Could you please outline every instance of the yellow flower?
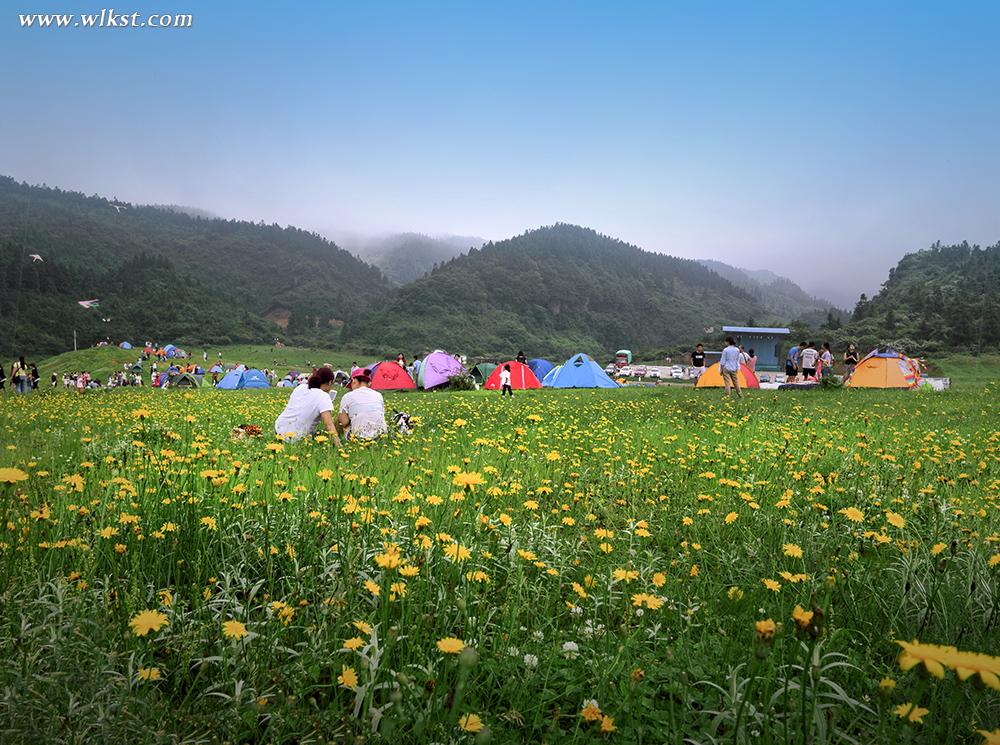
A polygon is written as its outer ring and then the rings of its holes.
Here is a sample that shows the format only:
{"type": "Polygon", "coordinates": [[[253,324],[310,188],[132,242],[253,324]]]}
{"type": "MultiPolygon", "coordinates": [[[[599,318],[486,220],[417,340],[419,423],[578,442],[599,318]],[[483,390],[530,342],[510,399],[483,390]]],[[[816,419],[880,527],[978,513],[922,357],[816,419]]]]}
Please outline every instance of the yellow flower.
{"type": "Polygon", "coordinates": [[[633,606],[638,607],[644,606],[649,609],[656,610],[663,606],[664,601],[657,596],[645,593],[632,594],[632,602],[633,606]]]}
{"type": "Polygon", "coordinates": [[[561,455],[558,451],[554,451],[554,450],[547,453],[546,458],[549,461],[557,461],[561,459],[561,455]]]}
{"type": "Polygon", "coordinates": [[[763,641],[769,641],[774,637],[777,628],[776,624],[772,619],[768,618],[769,619],[758,620],[755,624],[755,629],[757,637],[763,641]]]}
{"type": "Polygon", "coordinates": [[[352,667],[346,665],[342,667],[342,672],[337,678],[338,682],[344,687],[353,690],[355,689],[358,683],[358,678],[356,672],[352,667]]]}
{"type": "Polygon", "coordinates": [[[215,531],[217,530],[217,522],[215,518],[210,516],[205,516],[200,519],[200,523],[205,526],[210,530],[215,531]]]}
{"type": "Polygon", "coordinates": [[[26,480],[28,478],[28,474],[17,468],[0,468],[0,483],[6,483],[11,484],[26,480]]]}
{"type": "Polygon", "coordinates": [[[947,548],[947,544],[942,542],[938,542],[932,547],[930,552],[932,556],[937,556],[947,548]]]}
{"type": "Polygon", "coordinates": [[[880,680],[879,686],[881,690],[888,692],[894,690],[897,684],[895,680],[891,678],[886,677],[880,680]]]}
{"type": "Polygon", "coordinates": [[[839,513],[844,515],[847,519],[853,522],[859,523],[864,521],[864,515],[860,510],[855,507],[843,508],[845,509],[838,510],[839,513]]]}
{"type": "Polygon", "coordinates": [[[991,732],[984,730],[977,730],[977,733],[984,737],[983,745],[1000,745],[1000,728],[996,728],[991,732]]]}
{"type": "Polygon", "coordinates": [[[892,511],[888,511],[885,513],[888,522],[893,526],[897,528],[903,528],[905,525],[905,520],[902,515],[899,514],[892,511]]]}
{"type": "Polygon", "coordinates": [[[601,720],[603,715],[596,701],[592,699],[585,702],[584,706],[579,715],[586,721],[591,722],[601,720]]]}
{"type": "Polygon", "coordinates": [[[454,562],[462,562],[471,557],[471,552],[466,548],[457,543],[451,543],[444,548],[444,552],[447,558],[454,562]]]}
{"type": "Polygon", "coordinates": [[[465,488],[469,491],[474,491],[475,486],[481,485],[485,482],[480,473],[474,472],[457,472],[454,476],[452,481],[453,485],[465,488]]]}
{"type": "Polygon", "coordinates": [[[799,605],[796,605],[792,613],[792,617],[800,630],[804,630],[808,629],[813,619],[814,615],[814,611],[807,611],[799,605]]]}
{"type": "Polygon", "coordinates": [[[666,582],[666,576],[663,572],[658,572],[653,574],[652,578],[652,582],[655,587],[659,588],[663,586],[666,582]]]}
{"type": "Polygon", "coordinates": [[[801,547],[796,544],[788,543],[783,545],[783,552],[785,556],[793,558],[803,558],[803,553],[801,547]]]}
{"type": "Polygon", "coordinates": [[[897,706],[895,710],[898,716],[905,719],[913,723],[922,723],[923,716],[929,713],[929,709],[920,707],[908,702],[897,706]]]}
{"type": "Polygon", "coordinates": [[[222,627],[224,636],[227,638],[238,639],[236,640],[242,639],[248,635],[248,632],[245,625],[241,622],[234,620],[230,620],[223,623],[222,627]]]}
{"type": "Polygon", "coordinates": [[[464,649],[465,643],[460,639],[453,637],[446,637],[438,640],[436,643],[437,648],[443,653],[448,654],[458,654],[464,649]]]}
{"type": "Polygon", "coordinates": [[[145,636],[151,631],[156,632],[162,627],[168,624],[167,616],[161,612],[154,610],[144,610],[131,619],[130,624],[136,636],[145,636]]]}
{"type": "Polygon", "coordinates": [[[781,588],[781,584],[775,580],[771,579],[762,579],[763,585],[768,589],[774,592],[779,592],[781,588]]]}
{"type": "Polygon", "coordinates": [[[344,640],[342,648],[345,649],[352,650],[356,650],[364,646],[364,640],[360,637],[354,637],[344,640]]]}
{"type": "Polygon", "coordinates": [[[161,679],[161,673],[158,667],[141,667],[138,671],[138,675],[139,679],[147,681],[155,681],[161,679]]]}
{"type": "Polygon", "coordinates": [[[362,621],[354,621],[353,626],[359,631],[368,636],[370,636],[372,632],[372,626],[366,622],[362,621]]]}
{"type": "Polygon", "coordinates": [[[734,522],[738,519],[738,515],[735,511],[727,514],[725,518],[725,523],[728,525],[734,522]]]}
{"type": "Polygon", "coordinates": [[[601,718],[600,732],[605,733],[610,733],[616,731],[613,718],[606,715],[601,718]]]}
{"type": "Polygon", "coordinates": [[[460,728],[464,731],[474,733],[480,732],[484,727],[480,717],[476,714],[470,713],[461,716],[458,723],[460,728]]]}

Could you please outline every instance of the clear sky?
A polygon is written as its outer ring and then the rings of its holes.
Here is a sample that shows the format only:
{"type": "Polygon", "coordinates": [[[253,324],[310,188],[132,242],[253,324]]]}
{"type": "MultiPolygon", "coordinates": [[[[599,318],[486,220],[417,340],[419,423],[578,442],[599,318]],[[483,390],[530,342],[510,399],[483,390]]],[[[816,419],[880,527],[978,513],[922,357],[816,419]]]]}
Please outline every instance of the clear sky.
{"type": "Polygon", "coordinates": [[[193,29],[20,29],[18,13],[97,12],[110,0],[5,0],[0,18],[0,173],[24,180],[141,202],[179,203],[224,215],[327,230],[453,232],[499,239],[557,221],[583,224],[651,250],[775,270],[844,304],[877,287],[901,255],[936,241],[992,243],[1000,240],[1000,66],[996,59],[1000,3],[866,2],[417,2],[162,0],[115,6],[117,12],[193,13],[193,29]]]}

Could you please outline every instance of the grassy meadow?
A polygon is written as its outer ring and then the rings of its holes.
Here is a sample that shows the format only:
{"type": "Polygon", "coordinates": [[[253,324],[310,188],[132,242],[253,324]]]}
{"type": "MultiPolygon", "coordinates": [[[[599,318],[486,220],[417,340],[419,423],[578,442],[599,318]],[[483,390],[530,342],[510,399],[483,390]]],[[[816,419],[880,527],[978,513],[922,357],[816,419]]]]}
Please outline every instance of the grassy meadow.
{"type": "Polygon", "coordinates": [[[131,389],[0,398],[0,742],[317,742],[980,743],[1000,738],[1000,386],[986,381],[940,394],[887,391],[754,392],[742,401],[684,388],[529,392],[507,401],[483,392],[391,395],[386,403],[415,415],[415,433],[339,450],[323,438],[292,445],[268,436],[287,392],[131,389]],[[233,438],[234,426],[260,424],[262,438],[233,438]]]}

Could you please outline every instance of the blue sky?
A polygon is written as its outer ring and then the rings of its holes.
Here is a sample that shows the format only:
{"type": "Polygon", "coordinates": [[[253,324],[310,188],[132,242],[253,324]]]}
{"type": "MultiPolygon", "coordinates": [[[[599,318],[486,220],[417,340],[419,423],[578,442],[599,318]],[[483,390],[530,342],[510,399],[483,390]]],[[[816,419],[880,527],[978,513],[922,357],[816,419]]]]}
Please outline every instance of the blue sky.
{"type": "Polygon", "coordinates": [[[295,224],[318,230],[397,231],[464,234],[500,239],[556,220],[586,225],[652,250],[778,271],[842,303],[874,290],[902,254],[937,241],[1000,241],[1000,69],[995,54],[1000,5],[987,3],[436,2],[432,3],[260,2],[158,0],[114,7],[117,12],[193,13],[192,29],[19,29],[18,12],[100,12],[102,1],[17,0],[5,3],[0,23],[0,93],[7,105],[0,121],[0,174],[140,202],[181,203],[235,217],[295,224]]]}

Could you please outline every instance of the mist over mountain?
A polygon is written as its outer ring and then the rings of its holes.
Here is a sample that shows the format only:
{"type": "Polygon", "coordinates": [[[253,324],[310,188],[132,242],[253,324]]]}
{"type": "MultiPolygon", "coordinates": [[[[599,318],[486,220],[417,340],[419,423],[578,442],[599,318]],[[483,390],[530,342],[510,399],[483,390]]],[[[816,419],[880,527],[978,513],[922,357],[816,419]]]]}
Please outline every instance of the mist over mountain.
{"type": "Polygon", "coordinates": [[[480,248],[485,242],[483,238],[450,235],[432,236],[412,232],[384,235],[370,236],[341,232],[337,243],[368,263],[380,269],[389,282],[395,286],[403,285],[422,277],[437,265],[449,260],[473,248],[480,248]]]}
{"type": "Polygon", "coordinates": [[[846,315],[845,311],[841,310],[829,300],[812,296],[792,280],[765,269],[751,270],[733,266],[716,260],[702,259],[699,263],[724,277],[738,286],[747,290],[760,301],[768,313],[790,320],[823,318],[831,310],[836,315],[846,315]]]}

